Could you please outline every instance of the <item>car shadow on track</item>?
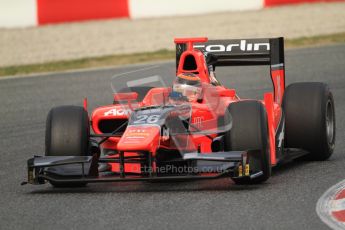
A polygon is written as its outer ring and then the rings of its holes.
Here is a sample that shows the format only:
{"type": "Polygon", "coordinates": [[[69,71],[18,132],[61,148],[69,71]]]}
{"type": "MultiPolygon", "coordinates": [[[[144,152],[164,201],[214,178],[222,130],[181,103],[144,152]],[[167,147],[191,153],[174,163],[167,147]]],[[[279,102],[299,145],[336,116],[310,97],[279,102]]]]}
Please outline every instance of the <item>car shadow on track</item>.
{"type": "Polygon", "coordinates": [[[95,184],[91,184],[81,188],[55,188],[48,185],[43,187],[45,189],[40,189],[29,192],[29,194],[44,194],[67,193],[110,193],[108,192],[120,193],[137,192],[135,193],[166,192],[194,192],[217,191],[238,191],[247,190],[245,191],[260,189],[260,187],[265,186],[265,184],[259,185],[252,185],[248,186],[240,185],[242,186],[236,185],[229,179],[225,179],[213,180],[207,180],[203,181],[166,183],[164,182],[160,183],[138,182],[127,182],[95,184]]]}

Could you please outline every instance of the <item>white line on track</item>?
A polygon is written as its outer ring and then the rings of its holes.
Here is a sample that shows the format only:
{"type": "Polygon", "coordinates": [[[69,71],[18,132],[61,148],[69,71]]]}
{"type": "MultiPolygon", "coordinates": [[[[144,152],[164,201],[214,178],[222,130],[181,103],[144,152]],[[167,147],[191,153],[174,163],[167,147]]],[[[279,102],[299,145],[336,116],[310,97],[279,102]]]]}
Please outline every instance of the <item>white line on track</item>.
{"type": "Polygon", "coordinates": [[[332,211],[334,212],[338,211],[342,211],[345,210],[345,197],[344,199],[334,200],[331,202],[332,211]]]}
{"type": "Polygon", "coordinates": [[[343,199],[335,200],[336,195],[341,191],[345,189],[345,180],[343,180],[330,188],[320,197],[317,203],[316,207],[316,211],[321,220],[331,228],[335,230],[341,230],[345,229],[345,222],[340,222],[335,219],[332,214],[332,212],[336,211],[343,210],[345,209],[345,199],[343,199]]]}

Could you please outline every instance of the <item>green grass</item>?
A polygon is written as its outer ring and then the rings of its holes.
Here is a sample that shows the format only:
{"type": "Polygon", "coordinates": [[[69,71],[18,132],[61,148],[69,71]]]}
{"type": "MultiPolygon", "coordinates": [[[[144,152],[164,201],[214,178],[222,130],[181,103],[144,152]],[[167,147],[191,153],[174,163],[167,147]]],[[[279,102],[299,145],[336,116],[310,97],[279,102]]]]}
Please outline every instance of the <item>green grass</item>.
{"type": "Polygon", "coordinates": [[[345,43],[345,31],[344,33],[340,33],[327,35],[323,35],[310,37],[303,37],[294,39],[290,39],[286,40],[285,45],[288,48],[304,47],[315,46],[319,46],[324,45],[341,43],[345,43]]]}
{"type": "MultiPolygon", "coordinates": [[[[167,60],[172,60],[175,56],[175,51],[169,50],[161,50],[153,52],[118,55],[114,55],[91,58],[87,58],[65,61],[50,62],[39,64],[24,65],[4,67],[0,67],[0,76],[26,75],[29,74],[47,72],[55,72],[88,68],[103,67],[117,66],[129,64],[167,60]]],[[[320,36],[306,37],[285,40],[285,48],[293,48],[324,45],[340,43],[345,43],[345,33],[337,33],[339,34],[324,35],[320,36]]]]}

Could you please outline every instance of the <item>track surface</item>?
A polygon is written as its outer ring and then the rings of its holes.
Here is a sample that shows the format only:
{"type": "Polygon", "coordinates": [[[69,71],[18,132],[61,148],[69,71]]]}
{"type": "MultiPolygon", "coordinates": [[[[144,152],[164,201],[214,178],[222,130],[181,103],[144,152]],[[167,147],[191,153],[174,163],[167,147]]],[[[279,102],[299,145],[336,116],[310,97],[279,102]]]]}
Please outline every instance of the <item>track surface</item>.
{"type": "MultiPolygon", "coordinates": [[[[92,108],[112,101],[110,79],[115,74],[139,68],[132,67],[71,73],[54,74],[46,76],[8,79],[0,80],[0,180],[0,229],[187,229],[226,229],[328,229],[319,219],[315,211],[315,206],[318,199],[330,186],[345,178],[344,132],[345,128],[345,45],[291,50],[286,52],[287,84],[298,81],[325,81],[329,84],[335,96],[337,123],[337,141],[335,153],[328,162],[294,162],[273,171],[273,175],[266,184],[255,186],[236,186],[228,179],[187,183],[170,183],[154,184],[146,183],[96,184],[77,189],[53,189],[50,185],[36,186],[20,186],[26,175],[26,159],[35,154],[42,154],[44,150],[45,117],[51,107],[64,104],[81,104],[82,98],[88,96],[92,108]]],[[[230,67],[226,70],[219,68],[218,76],[225,85],[239,89],[239,95],[243,97],[258,97],[271,88],[267,67],[244,68],[230,67]]],[[[161,65],[174,66],[172,62],[161,65]]]]}

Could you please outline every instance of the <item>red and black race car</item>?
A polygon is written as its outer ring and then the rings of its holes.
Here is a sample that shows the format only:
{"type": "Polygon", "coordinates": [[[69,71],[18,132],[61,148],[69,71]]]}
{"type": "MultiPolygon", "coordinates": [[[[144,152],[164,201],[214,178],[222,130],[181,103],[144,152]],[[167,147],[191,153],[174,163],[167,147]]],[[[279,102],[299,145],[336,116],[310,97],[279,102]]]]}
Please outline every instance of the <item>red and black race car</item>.
{"type": "MultiPolygon", "coordinates": [[[[46,126],[46,147],[45,156],[36,156],[28,160],[28,184],[41,184],[48,182],[55,186],[81,186],[89,183],[102,182],[213,179],[224,177],[228,177],[238,184],[249,184],[265,182],[270,176],[272,167],[302,156],[314,160],[326,160],[332,155],[335,142],[335,117],[333,96],[328,86],[323,83],[314,82],[294,83],[285,88],[284,51],[284,38],[228,40],[209,40],[205,38],[175,39],[176,47],[176,68],[177,84],[172,87],[162,86],[150,87],[150,81],[160,79],[155,75],[134,80],[127,77],[125,87],[114,92],[114,104],[96,108],[89,117],[87,109],[87,101],[84,99],[84,106],[62,106],[54,108],[48,114],[46,126]],[[265,93],[262,100],[244,99],[238,96],[235,89],[226,88],[220,84],[215,75],[215,67],[220,66],[246,66],[248,65],[269,65],[273,91],[265,93]]],[[[115,85],[124,81],[115,78],[115,85]]]]}

